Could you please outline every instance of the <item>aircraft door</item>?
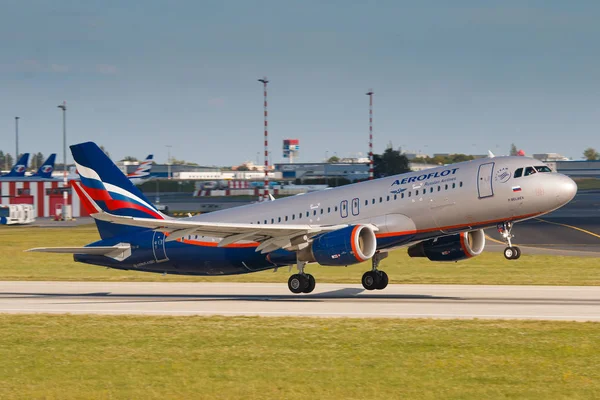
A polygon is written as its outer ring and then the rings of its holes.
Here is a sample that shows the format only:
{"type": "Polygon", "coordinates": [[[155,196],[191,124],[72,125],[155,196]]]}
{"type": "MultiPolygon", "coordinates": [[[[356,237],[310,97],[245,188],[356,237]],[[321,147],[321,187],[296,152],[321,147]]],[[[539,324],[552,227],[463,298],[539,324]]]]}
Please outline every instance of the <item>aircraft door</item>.
{"type": "Polygon", "coordinates": [[[492,178],[494,166],[493,162],[479,165],[477,182],[478,188],[478,194],[480,198],[492,197],[493,195],[492,178]]]}
{"type": "Polygon", "coordinates": [[[352,201],[352,215],[354,216],[358,216],[360,211],[360,201],[358,198],[354,198],[352,201]]]}
{"type": "Polygon", "coordinates": [[[167,261],[168,259],[165,248],[165,235],[161,232],[155,231],[153,237],[152,244],[154,257],[157,262],[167,261]]]}
{"type": "Polygon", "coordinates": [[[344,218],[348,217],[348,202],[347,200],[343,200],[340,204],[340,214],[341,218],[344,218]]]}

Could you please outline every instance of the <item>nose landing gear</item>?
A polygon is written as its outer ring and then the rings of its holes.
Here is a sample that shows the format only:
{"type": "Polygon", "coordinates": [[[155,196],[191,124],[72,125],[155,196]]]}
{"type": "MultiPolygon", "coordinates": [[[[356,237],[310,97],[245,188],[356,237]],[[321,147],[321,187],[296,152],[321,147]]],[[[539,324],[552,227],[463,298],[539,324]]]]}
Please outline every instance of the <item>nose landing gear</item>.
{"type": "Polygon", "coordinates": [[[508,247],[505,248],[503,253],[506,259],[513,260],[519,259],[521,255],[521,251],[519,247],[513,246],[511,240],[515,236],[511,234],[511,232],[513,226],[512,222],[508,221],[510,222],[505,222],[497,225],[498,232],[502,235],[503,240],[507,243],[508,247]]]}
{"type": "Polygon", "coordinates": [[[378,270],[378,268],[380,261],[388,256],[387,252],[382,253],[378,251],[372,258],[372,270],[364,273],[362,277],[362,283],[363,287],[367,290],[381,290],[387,287],[389,280],[388,275],[383,271],[378,270]]]}

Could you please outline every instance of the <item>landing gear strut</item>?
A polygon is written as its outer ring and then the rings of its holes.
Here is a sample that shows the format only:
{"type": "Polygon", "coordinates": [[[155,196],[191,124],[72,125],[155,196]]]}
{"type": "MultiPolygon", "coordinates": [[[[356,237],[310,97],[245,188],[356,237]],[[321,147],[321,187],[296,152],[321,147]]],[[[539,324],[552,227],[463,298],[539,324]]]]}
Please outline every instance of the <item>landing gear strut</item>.
{"type": "Polygon", "coordinates": [[[372,258],[372,270],[364,273],[362,279],[362,283],[363,287],[367,290],[381,290],[387,287],[389,281],[388,276],[384,271],[377,270],[380,262],[380,261],[388,256],[387,252],[382,253],[377,251],[372,258]]]}
{"type": "Polygon", "coordinates": [[[504,248],[504,255],[506,259],[513,260],[520,258],[521,254],[520,248],[516,246],[513,246],[511,240],[514,236],[511,232],[513,225],[511,221],[503,223],[497,225],[498,232],[502,235],[503,240],[507,243],[508,247],[504,248]]]}
{"type": "Polygon", "coordinates": [[[299,273],[291,276],[288,281],[288,287],[291,292],[296,294],[301,293],[310,293],[314,290],[316,285],[316,281],[314,277],[310,274],[304,273],[304,268],[307,262],[297,261],[297,266],[299,273]]]}

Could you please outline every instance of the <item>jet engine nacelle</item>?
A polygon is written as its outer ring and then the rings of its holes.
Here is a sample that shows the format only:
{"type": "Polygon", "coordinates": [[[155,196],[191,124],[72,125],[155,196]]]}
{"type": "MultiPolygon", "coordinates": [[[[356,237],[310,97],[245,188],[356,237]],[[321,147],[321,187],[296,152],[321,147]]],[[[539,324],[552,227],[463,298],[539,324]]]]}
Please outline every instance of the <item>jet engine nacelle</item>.
{"type": "Polygon", "coordinates": [[[421,242],[408,248],[408,255],[411,257],[426,257],[432,261],[457,261],[476,256],[482,253],[485,246],[485,235],[482,229],[477,231],[465,232],[449,236],[442,237],[421,242]]]}
{"type": "Polygon", "coordinates": [[[364,225],[349,226],[335,231],[326,233],[315,238],[309,248],[311,261],[315,261],[322,265],[329,266],[341,266],[350,265],[362,262],[372,258],[375,253],[377,245],[376,237],[374,231],[370,226],[364,225]]]}

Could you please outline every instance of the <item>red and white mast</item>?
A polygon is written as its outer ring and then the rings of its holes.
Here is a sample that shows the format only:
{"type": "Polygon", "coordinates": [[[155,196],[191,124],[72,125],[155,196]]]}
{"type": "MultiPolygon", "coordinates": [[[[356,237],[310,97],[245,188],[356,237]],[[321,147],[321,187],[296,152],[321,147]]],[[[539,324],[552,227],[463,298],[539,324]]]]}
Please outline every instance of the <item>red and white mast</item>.
{"type": "MultiPolygon", "coordinates": [[[[267,77],[263,77],[262,79],[258,79],[258,81],[263,83],[264,99],[264,170],[265,174],[264,179],[264,191],[262,201],[267,201],[269,198],[269,179],[268,175],[269,171],[269,165],[268,142],[268,123],[267,100],[267,87],[268,81],[267,77]]],[[[261,199],[259,195],[259,202],[261,199]]]]}
{"type": "Polygon", "coordinates": [[[371,89],[365,94],[369,96],[369,180],[374,180],[374,174],[373,151],[373,97],[374,91],[371,89]]]}

